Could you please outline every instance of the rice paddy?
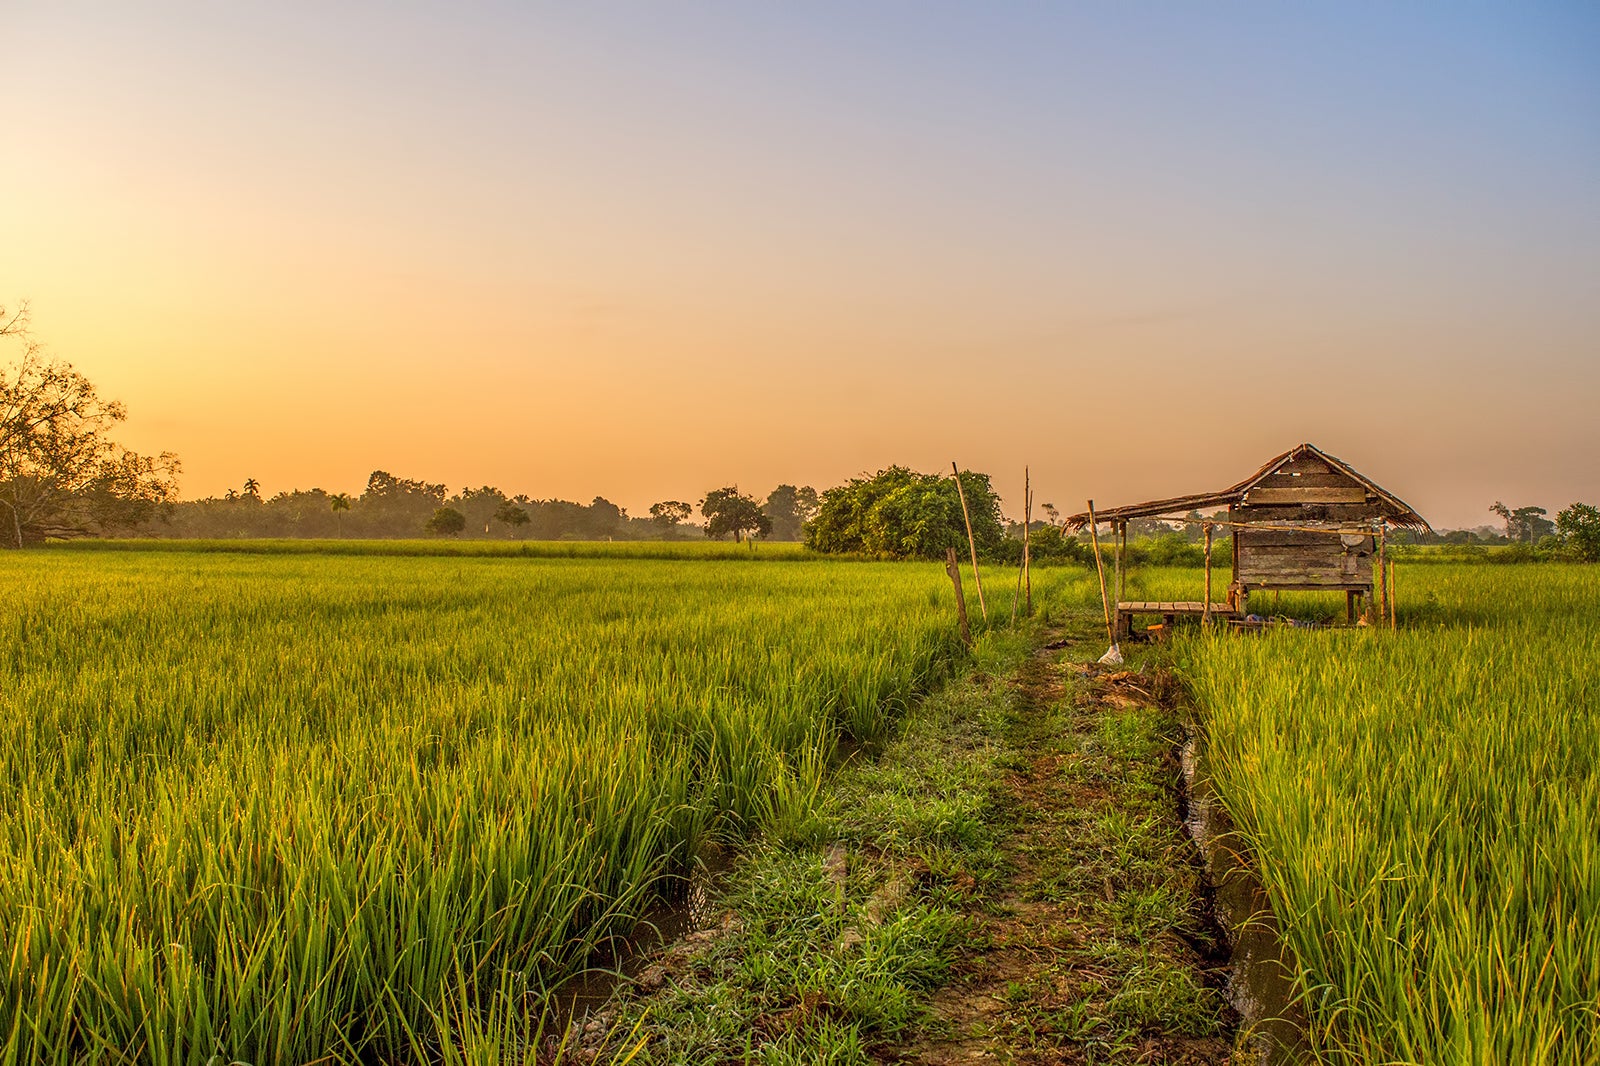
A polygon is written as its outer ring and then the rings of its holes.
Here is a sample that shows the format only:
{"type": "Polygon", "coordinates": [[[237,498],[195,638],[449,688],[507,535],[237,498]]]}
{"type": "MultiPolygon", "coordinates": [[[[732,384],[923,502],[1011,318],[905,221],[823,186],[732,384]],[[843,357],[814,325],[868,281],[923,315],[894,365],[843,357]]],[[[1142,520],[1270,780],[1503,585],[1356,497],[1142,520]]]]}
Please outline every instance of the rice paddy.
{"type": "MultiPolygon", "coordinates": [[[[1287,941],[1294,950],[1319,1052],[1330,1061],[1363,1063],[1582,1064],[1600,1061],[1600,643],[1600,572],[1579,566],[1496,568],[1445,565],[1403,568],[1399,631],[1279,632],[1252,638],[1195,635],[1176,650],[1200,705],[1214,781],[1255,858],[1287,941]]],[[[1143,580],[1164,584],[1179,575],[1147,574],[1143,580]]],[[[1314,607],[1302,597],[1290,609],[1314,607]]]]}
{"type": "Polygon", "coordinates": [[[87,551],[0,554],[9,608],[0,622],[0,918],[8,938],[0,1007],[0,1062],[349,1062],[443,1060],[495,1044],[539,1007],[536,993],[576,970],[603,936],[626,929],[710,841],[736,841],[808,805],[838,742],[878,737],[904,701],[933,684],[959,652],[948,616],[949,584],[939,567],[797,561],[765,567],[710,560],[454,558],[87,551]]]}
{"type": "MultiPolygon", "coordinates": [[[[838,744],[881,738],[906,702],[933,687],[960,656],[940,566],[822,562],[796,552],[738,549],[592,547],[485,545],[458,556],[439,544],[184,547],[180,550],[80,550],[0,555],[10,609],[0,621],[0,912],[8,938],[0,1012],[0,1063],[517,1062],[550,1003],[547,993],[682,882],[703,850],[808,819],[838,744]]],[[[1172,649],[1196,696],[1215,783],[1254,858],[1296,962],[1319,1056],[1345,1063],[1594,1063],[1600,1053],[1600,749],[1600,576],[1592,567],[1402,567],[1399,629],[1270,632],[1245,638],[1189,631],[1172,649]]],[[[1045,609],[1099,617],[1094,575],[1066,569],[1034,578],[1045,609]]],[[[1130,596],[1187,597],[1198,572],[1147,567],[1130,575],[1130,596]]],[[[1342,614],[1342,600],[1284,595],[1269,611],[1309,618],[1342,614]]]]}

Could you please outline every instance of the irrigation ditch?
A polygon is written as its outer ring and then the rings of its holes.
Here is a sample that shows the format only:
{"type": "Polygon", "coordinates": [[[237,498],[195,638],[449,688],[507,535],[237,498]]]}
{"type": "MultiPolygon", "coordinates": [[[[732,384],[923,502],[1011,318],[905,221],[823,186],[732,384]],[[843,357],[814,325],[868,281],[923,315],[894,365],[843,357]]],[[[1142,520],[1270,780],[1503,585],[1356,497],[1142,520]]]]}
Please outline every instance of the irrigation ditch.
{"type": "Polygon", "coordinates": [[[1202,735],[1192,728],[1182,745],[1180,757],[1184,785],[1181,795],[1184,826],[1202,854],[1213,916],[1229,944],[1229,972],[1226,988],[1230,1004],[1239,1015],[1242,1040],[1255,1052],[1259,1066],[1288,1066],[1310,1060],[1311,1050],[1307,1038],[1308,1020],[1296,988],[1294,954],[1281,936],[1270,899],[1236,833],[1232,821],[1206,774],[1202,735]]]}

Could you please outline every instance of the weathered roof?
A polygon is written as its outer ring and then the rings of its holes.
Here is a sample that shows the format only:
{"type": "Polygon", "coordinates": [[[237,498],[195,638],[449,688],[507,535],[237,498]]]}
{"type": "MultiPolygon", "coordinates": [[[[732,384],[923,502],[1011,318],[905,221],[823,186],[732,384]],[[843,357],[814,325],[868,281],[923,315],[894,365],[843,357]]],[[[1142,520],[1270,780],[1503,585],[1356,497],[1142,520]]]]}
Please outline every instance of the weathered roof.
{"type": "MultiPolygon", "coordinates": [[[[1309,443],[1302,443],[1269,461],[1252,476],[1224,490],[1162,499],[1112,509],[1096,510],[1095,518],[1100,521],[1119,521],[1184,513],[1202,508],[1238,503],[1250,490],[1290,461],[1303,456],[1313,456],[1364,486],[1380,503],[1379,511],[1390,523],[1398,526],[1431,529],[1426,520],[1410,506],[1347,464],[1309,443]]],[[[1090,523],[1088,511],[1067,517],[1065,525],[1080,531],[1090,523]]]]}

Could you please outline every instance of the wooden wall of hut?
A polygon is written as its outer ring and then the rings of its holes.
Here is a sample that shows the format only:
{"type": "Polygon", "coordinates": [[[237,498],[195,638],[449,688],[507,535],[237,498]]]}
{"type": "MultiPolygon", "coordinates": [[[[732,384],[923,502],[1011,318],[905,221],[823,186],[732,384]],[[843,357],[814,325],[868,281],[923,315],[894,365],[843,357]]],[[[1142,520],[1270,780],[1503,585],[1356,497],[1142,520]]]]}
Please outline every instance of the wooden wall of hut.
{"type": "Polygon", "coordinates": [[[1354,525],[1371,526],[1382,514],[1377,498],[1358,480],[1336,470],[1312,455],[1297,457],[1250,489],[1232,511],[1235,522],[1300,527],[1296,529],[1239,529],[1236,534],[1237,577],[1251,589],[1370,589],[1373,582],[1373,556],[1376,549],[1373,536],[1335,536],[1331,530],[1354,525]],[[1329,527],[1330,532],[1310,532],[1310,528],[1329,527]]]}

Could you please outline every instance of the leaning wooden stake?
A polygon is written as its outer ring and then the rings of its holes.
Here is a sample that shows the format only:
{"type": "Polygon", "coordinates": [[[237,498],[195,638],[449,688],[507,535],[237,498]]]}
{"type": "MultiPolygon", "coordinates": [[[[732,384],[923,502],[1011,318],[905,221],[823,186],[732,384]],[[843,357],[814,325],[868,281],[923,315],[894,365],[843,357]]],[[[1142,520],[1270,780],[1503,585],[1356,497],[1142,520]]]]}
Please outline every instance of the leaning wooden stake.
{"type": "Polygon", "coordinates": [[[974,578],[983,618],[987,623],[987,613],[976,554],[975,542],[967,503],[962,485],[960,481],[958,465],[953,460],[952,467],[963,512],[972,564],[974,568],[974,578]]]}
{"type": "Polygon", "coordinates": [[[1021,600],[1023,582],[1024,566],[1019,562],[1019,567],[1016,585],[1014,592],[1013,605],[1011,615],[1011,625],[1015,624],[1021,600]]]}
{"type": "Polygon", "coordinates": [[[953,583],[956,598],[959,628],[963,642],[970,645],[972,642],[959,571],[959,562],[955,547],[947,548],[946,564],[947,572],[953,583]]]}
{"type": "Polygon", "coordinates": [[[1091,534],[1101,593],[1106,625],[1111,646],[1103,659],[1110,658],[1120,662],[1120,652],[1117,646],[1116,637],[1113,627],[1102,559],[1098,540],[1097,523],[1092,499],[1088,501],[1091,534]]]}

